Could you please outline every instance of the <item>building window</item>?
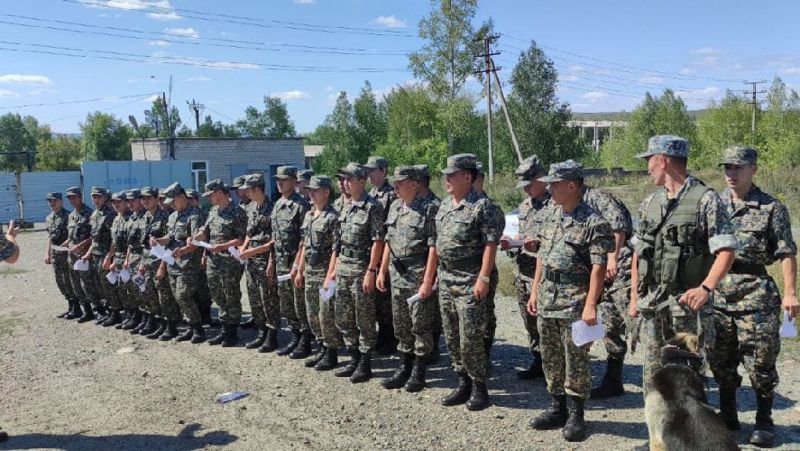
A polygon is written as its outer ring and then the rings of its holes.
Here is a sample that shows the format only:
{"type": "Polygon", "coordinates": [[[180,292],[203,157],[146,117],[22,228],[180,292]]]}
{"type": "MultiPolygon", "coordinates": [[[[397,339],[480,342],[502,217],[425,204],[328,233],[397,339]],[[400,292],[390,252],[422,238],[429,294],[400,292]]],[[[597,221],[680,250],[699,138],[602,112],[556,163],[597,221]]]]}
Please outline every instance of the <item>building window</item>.
{"type": "Polygon", "coordinates": [[[208,162],[204,161],[193,161],[191,164],[193,179],[194,189],[202,192],[203,191],[208,180],[208,162]]]}

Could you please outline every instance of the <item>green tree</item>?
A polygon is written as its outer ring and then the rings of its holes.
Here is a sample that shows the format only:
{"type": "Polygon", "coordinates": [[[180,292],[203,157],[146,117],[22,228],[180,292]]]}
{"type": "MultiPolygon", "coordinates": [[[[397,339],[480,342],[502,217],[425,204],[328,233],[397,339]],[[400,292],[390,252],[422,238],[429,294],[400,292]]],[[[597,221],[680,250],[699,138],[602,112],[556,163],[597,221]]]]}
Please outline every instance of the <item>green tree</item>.
{"type": "Polygon", "coordinates": [[[148,126],[143,129],[141,125],[139,130],[144,132],[146,137],[156,137],[165,138],[170,136],[171,132],[175,137],[182,124],[178,108],[174,105],[170,106],[169,111],[169,115],[167,115],[167,110],[162,97],[157,97],[152,101],[151,110],[153,121],[144,121],[144,124],[148,126]],[[153,122],[157,120],[159,124],[158,131],[158,136],[155,136],[155,126],[153,122]]]}
{"type": "Polygon", "coordinates": [[[76,137],[63,135],[59,135],[52,139],[44,141],[38,146],[36,156],[36,171],[58,171],[75,170],[79,169],[83,151],[81,139],[76,137]]]}
{"type": "Polygon", "coordinates": [[[757,146],[760,140],[751,133],[751,121],[752,113],[751,106],[743,99],[728,91],[725,97],[718,103],[713,101],[704,115],[697,120],[697,141],[691,150],[690,164],[695,168],[710,167],[718,163],[724,149],[732,145],[752,145],[757,146]]]}
{"type": "Polygon", "coordinates": [[[760,115],[761,119],[757,125],[757,133],[761,139],[761,143],[758,149],[760,154],[760,164],[765,166],[780,167],[796,166],[800,164],[800,96],[796,90],[788,89],[786,85],[779,77],[775,77],[767,95],[767,103],[766,110],[760,115]]]}
{"type": "Polygon", "coordinates": [[[343,166],[352,161],[363,163],[368,155],[359,155],[355,137],[357,128],[355,123],[353,105],[349,102],[346,91],[340,91],[334,109],[326,118],[322,125],[318,127],[315,133],[324,145],[324,149],[316,160],[314,166],[315,172],[325,174],[334,174],[343,166]]]}
{"type": "Polygon", "coordinates": [[[0,170],[19,172],[27,170],[39,145],[45,143],[50,140],[52,135],[49,126],[40,126],[37,119],[32,116],[21,116],[16,113],[7,113],[0,117],[0,152],[27,152],[23,154],[12,154],[0,156],[0,170]]]}
{"type": "Polygon", "coordinates": [[[253,106],[248,106],[245,110],[245,118],[236,122],[236,126],[240,131],[242,135],[255,138],[284,138],[296,136],[296,132],[294,124],[291,120],[288,112],[287,105],[279,98],[275,97],[265,96],[263,100],[265,108],[262,112],[253,106]]]}
{"type": "Polygon", "coordinates": [[[359,155],[368,155],[376,150],[379,145],[386,141],[387,136],[387,111],[385,102],[377,100],[369,81],[365,81],[364,85],[359,96],[355,100],[353,104],[354,117],[356,129],[356,134],[355,138],[357,143],[359,155]]]}
{"type": "Polygon", "coordinates": [[[83,157],[88,160],[131,160],[131,146],[130,141],[133,136],[132,130],[114,115],[97,111],[87,115],[85,122],[79,124],[83,135],[83,157]]]}
{"type": "Polygon", "coordinates": [[[210,115],[206,115],[195,136],[207,138],[218,138],[222,137],[231,138],[240,137],[241,135],[238,128],[235,125],[225,124],[219,121],[214,121],[210,115]]]}

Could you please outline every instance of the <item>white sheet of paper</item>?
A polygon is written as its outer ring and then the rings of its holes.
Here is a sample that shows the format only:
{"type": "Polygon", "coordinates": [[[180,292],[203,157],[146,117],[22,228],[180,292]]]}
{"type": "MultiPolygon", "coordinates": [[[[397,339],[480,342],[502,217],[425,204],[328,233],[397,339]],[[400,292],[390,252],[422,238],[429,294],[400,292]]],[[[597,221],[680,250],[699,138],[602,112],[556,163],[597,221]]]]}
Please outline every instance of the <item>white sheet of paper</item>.
{"type": "Polygon", "coordinates": [[[173,251],[171,250],[167,250],[165,251],[164,251],[160,258],[170,266],[174,264],[175,260],[173,256],[173,251]]]}
{"type": "Polygon", "coordinates": [[[68,252],[70,249],[68,247],[53,245],[52,244],[51,249],[52,251],[59,252],[68,252]]]}
{"type": "Polygon", "coordinates": [[[137,272],[133,279],[134,284],[137,286],[140,291],[140,292],[144,292],[146,289],[145,277],[141,275],[141,274],[137,272]]]}
{"type": "Polygon", "coordinates": [[[287,274],[280,275],[277,277],[277,281],[280,282],[282,282],[287,281],[291,279],[291,274],[287,273],[287,274]]]}
{"type": "Polygon", "coordinates": [[[195,246],[200,247],[206,249],[210,249],[214,246],[209,243],[204,241],[192,241],[192,244],[195,246]]]}
{"type": "Polygon", "coordinates": [[[228,247],[228,252],[239,262],[243,264],[247,261],[245,260],[240,258],[241,252],[236,247],[232,246],[228,247]]]}
{"type": "Polygon", "coordinates": [[[131,278],[130,270],[124,269],[118,273],[118,277],[123,283],[127,283],[131,278]]]}
{"type": "Polygon", "coordinates": [[[780,338],[792,338],[797,337],[797,331],[795,323],[790,319],[787,311],[784,311],[784,317],[780,331],[780,338]]]}
{"type": "Polygon", "coordinates": [[[602,339],[605,335],[605,327],[598,315],[598,323],[592,327],[582,320],[579,320],[572,323],[572,338],[576,346],[582,346],[585,344],[602,339]]]}
{"type": "Polygon", "coordinates": [[[79,259],[80,260],[77,260],[73,266],[73,269],[77,271],[88,271],[89,269],[89,263],[90,262],[79,259]]]}
{"type": "Polygon", "coordinates": [[[422,299],[418,292],[417,293],[407,299],[406,301],[410,307],[413,303],[422,299]]]}
{"type": "Polygon", "coordinates": [[[106,278],[112,285],[116,285],[118,279],[118,275],[116,271],[110,271],[106,274],[106,278]]]}
{"type": "Polygon", "coordinates": [[[154,245],[156,246],[152,246],[151,251],[152,255],[153,255],[160,259],[164,253],[166,249],[162,245],[158,244],[154,245]]]}
{"type": "Polygon", "coordinates": [[[321,298],[326,301],[333,297],[335,293],[335,282],[331,281],[329,285],[329,289],[327,291],[323,288],[320,288],[319,291],[321,298]]]}

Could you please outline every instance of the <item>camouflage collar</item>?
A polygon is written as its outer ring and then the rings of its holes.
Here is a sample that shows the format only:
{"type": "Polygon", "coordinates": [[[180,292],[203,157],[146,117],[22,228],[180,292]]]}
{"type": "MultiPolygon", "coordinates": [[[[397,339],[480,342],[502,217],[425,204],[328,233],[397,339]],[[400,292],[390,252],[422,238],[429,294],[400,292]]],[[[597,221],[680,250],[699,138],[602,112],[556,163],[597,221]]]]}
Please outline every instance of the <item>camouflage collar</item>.
{"type": "MultiPolygon", "coordinates": [[[[744,200],[744,204],[748,206],[755,207],[760,206],[760,200],[762,196],[763,192],[753,183],[750,189],[745,196],[744,200]]],[[[722,198],[728,201],[729,205],[734,205],[733,190],[728,186],[723,193],[722,198]]]]}
{"type": "Polygon", "coordinates": [[[368,194],[365,190],[359,200],[353,200],[352,197],[349,201],[350,204],[359,207],[363,207],[363,206],[366,202],[368,198],[368,194]]]}

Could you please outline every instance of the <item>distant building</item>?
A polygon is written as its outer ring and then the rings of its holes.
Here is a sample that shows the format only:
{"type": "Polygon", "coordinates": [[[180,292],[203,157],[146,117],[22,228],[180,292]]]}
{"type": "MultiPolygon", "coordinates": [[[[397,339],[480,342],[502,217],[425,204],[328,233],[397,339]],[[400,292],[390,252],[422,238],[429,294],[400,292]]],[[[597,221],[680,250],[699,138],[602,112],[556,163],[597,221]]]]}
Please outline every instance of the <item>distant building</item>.
{"type": "Polygon", "coordinates": [[[591,130],[591,145],[594,150],[598,151],[602,143],[607,139],[613,138],[615,128],[624,128],[628,125],[626,121],[592,120],[574,120],[567,123],[571,127],[580,129],[580,136],[583,141],[587,139],[587,129],[591,130]]]}
{"type": "Polygon", "coordinates": [[[263,173],[266,178],[268,195],[275,191],[274,175],[278,166],[291,165],[304,168],[306,163],[302,138],[268,139],[246,138],[174,138],[174,153],[170,154],[169,139],[160,139],[132,140],[132,160],[137,161],[172,160],[186,160],[191,162],[193,188],[202,190],[208,180],[219,178],[229,185],[236,176],[253,173],[263,173]]]}
{"type": "Polygon", "coordinates": [[[313,168],[313,164],[317,157],[323,152],[324,146],[322,145],[304,145],[304,152],[306,168],[313,168]]]}

